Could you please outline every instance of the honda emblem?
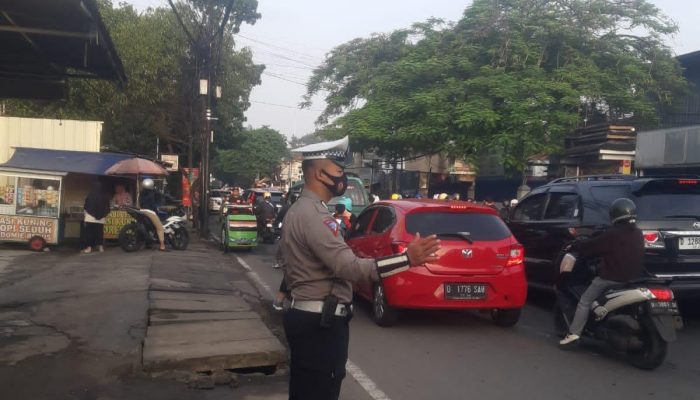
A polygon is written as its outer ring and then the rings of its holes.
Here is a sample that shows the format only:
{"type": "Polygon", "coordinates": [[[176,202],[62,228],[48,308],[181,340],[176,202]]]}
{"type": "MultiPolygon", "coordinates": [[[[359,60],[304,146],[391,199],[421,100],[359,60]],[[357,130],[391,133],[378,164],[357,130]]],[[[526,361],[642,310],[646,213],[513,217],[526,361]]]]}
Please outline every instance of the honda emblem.
{"type": "Polygon", "coordinates": [[[473,256],[473,250],[471,249],[463,249],[462,252],[462,256],[465,258],[472,258],[473,256]]]}
{"type": "Polygon", "coordinates": [[[700,222],[694,222],[693,224],[693,228],[698,229],[700,229],[700,222]]]}

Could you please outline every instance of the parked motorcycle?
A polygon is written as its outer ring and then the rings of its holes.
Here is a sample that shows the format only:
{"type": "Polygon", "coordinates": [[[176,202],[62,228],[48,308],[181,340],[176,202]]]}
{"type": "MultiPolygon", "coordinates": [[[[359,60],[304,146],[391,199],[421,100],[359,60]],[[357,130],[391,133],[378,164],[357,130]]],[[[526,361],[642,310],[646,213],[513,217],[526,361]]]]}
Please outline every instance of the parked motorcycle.
{"type": "MultiPolygon", "coordinates": [[[[653,278],[643,278],[633,282],[623,283],[608,290],[593,303],[590,315],[582,336],[607,343],[616,351],[626,354],[631,364],[642,369],[654,369],[662,364],[666,356],[668,343],[676,341],[676,330],[683,326],[673,292],[668,286],[669,282],[663,279],[653,278]]],[[[559,278],[555,286],[556,302],[554,314],[556,330],[563,336],[568,332],[581,296],[596,275],[594,263],[588,259],[577,259],[576,254],[567,254],[562,259],[559,278]]]]}
{"type": "MultiPolygon", "coordinates": [[[[153,243],[159,243],[156,230],[148,216],[139,209],[131,206],[127,206],[123,209],[136,221],[126,225],[120,230],[118,238],[121,248],[127,252],[133,252],[138,250],[143,246],[149,247],[153,243]]],[[[189,243],[189,236],[186,226],[186,220],[184,216],[179,216],[180,212],[173,212],[170,216],[159,213],[164,230],[164,237],[166,245],[170,245],[174,250],[185,250],[189,243]]]]}

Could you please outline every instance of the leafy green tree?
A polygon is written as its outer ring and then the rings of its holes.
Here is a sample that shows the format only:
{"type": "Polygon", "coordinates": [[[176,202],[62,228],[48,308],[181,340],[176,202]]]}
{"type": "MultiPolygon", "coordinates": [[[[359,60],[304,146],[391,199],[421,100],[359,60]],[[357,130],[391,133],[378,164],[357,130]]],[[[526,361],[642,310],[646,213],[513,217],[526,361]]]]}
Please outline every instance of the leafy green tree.
{"type": "Polygon", "coordinates": [[[505,166],[521,172],[532,156],[552,153],[560,149],[565,135],[590,118],[591,109],[608,120],[633,119],[639,124],[653,124],[658,117],[657,110],[670,104],[673,98],[686,87],[680,69],[664,39],[678,28],[645,0],[626,1],[618,0],[476,0],[466,10],[462,19],[453,25],[434,19],[388,34],[353,40],[334,49],[310,79],[306,99],[327,90],[327,107],[318,122],[327,123],[350,135],[357,147],[376,147],[380,153],[394,159],[398,156],[446,151],[453,155],[475,160],[482,154],[496,151],[502,154],[505,166]]]}
{"type": "Polygon", "coordinates": [[[214,175],[227,182],[246,187],[252,185],[255,179],[266,177],[274,180],[278,178],[280,162],[290,154],[284,136],[277,131],[266,126],[260,128],[247,130],[244,134],[242,143],[234,149],[220,150],[212,163],[214,175]]]}
{"type": "MultiPolygon", "coordinates": [[[[188,38],[170,8],[150,8],[140,13],[129,4],[121,3],[116,7],[110,0],[99,0],[100,11],[122,61],[129,81],[122,91],[110,82],[75,79],[70,81],[69,96],[67,100],[49,102],[7,101],[8,115],[33,117],[104,120],[102,145],[110,149],[128,151],[146,155],[154,155],[156,147],[156,138],[160,139],[162,150],[186,154],[190,136],[194,136],[195,151],[201,142],[203,109],[198,95],[199,83],[195,73],[200,65],[192,51],[188,38]]],[[[225,148],[235,147],[243,130],[244,112],[250,105],[249,98],[252,88],[259,84],[263,66],[254,64],[249,49],[234,50],[233,33],[237,31],[242,23],[254,23],[258,17],[256,0],[235,1],[231,20],[224,35],[218,81],[222,88],[222,98],[217,101],[214,108],[219,120],[214,125],[216,145],[225,148]]],[[[225,0],[197,0],[190,2],[177,2],[178,10],[202,17],[208,12],[220,12],[225,0]]]]}

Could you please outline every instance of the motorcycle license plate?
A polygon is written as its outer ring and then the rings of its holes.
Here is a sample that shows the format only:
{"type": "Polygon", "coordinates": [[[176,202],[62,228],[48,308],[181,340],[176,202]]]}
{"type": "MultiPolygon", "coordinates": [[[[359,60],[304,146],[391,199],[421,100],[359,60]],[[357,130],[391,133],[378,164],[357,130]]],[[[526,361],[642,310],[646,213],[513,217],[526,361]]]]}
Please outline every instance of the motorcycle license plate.
{"type": "Polygon", "coordinates": [[[679,250],[700,250],[700,237],[678,237],[678,246],[679,250]]]}
{"type": "Polygon", "coordinates": [[[652,315],[675,315],[679,313],[678,307],[676,301],[653,301],[649,303],[650,309],[652,315]]]}
{"type": "Polygon", "coordinates": [[[486,284],[475,284],[453,283],[444,283],[444,289],[445,299],[450,300],[477,300],[486,298],[486,284]]]}

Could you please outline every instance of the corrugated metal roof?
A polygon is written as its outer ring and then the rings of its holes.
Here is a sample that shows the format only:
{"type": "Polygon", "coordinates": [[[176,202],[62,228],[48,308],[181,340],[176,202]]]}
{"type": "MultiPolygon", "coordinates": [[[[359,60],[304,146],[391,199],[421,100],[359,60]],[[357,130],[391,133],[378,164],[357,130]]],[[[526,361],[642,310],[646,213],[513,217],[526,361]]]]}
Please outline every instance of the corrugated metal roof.
{"type": "Polygon", "coordinates": [[[95,175],[105,175],[106,170],[121,160],[132,158],[133,155],[102,152],[104,153],[42,149],[25,148],[16,148],[13,156],[5,164],[0,164],[0,168],[72,173],[79,173],[95,175]]]}

